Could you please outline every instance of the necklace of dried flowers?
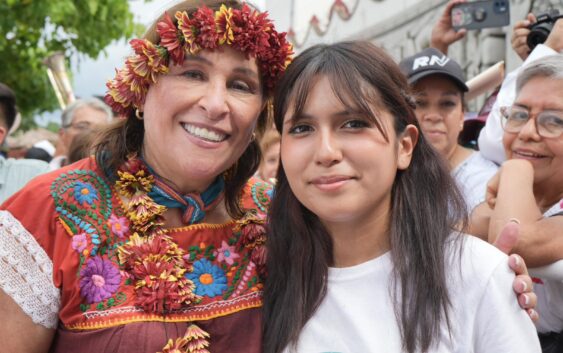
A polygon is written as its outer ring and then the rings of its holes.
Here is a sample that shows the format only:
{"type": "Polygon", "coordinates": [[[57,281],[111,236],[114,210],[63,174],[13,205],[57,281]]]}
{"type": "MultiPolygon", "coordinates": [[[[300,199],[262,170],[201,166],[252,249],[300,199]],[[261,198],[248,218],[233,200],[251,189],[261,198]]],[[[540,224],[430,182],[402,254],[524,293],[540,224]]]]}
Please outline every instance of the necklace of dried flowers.
{"type": "MultiPolygon", "coordinates": [[[[193,271],[193,267],[188,260],[189,256],[165,232],[163,215],[167,208],[156,203],[148,194],[151,190],[155,181],[147,167],[137,156],[132,155],[118,171],[118,180],[114,186],[122,198],[125,215],[129,220],[132,235],[126,243],[118,248],[118,258],[128,280],[133,283],[136,295],[136,304],[148,312],[165,314],[180,307],[198,302],[201,298],[194,293],[195,285],[185,274],[193,271]]],[[[241,242],[251,251],[251,259],[261,277],[265,277],[265,262],[266,258],[265,245],[266,236],[265,223],[265,215],[259,215],[254,211],[248,213],[238,221],[234,231],[241,231],[241,242]]],[[[173,341],[169,340],[162,353],[182,352],[195,353],[207,353],[208,341],[209,334],[192,324],[188,328],[184,336],[173,341]]]]}
{"type": "MultiPolygon", "coordinates": [[[[131,156],[118,171],[118,180],[115,185],[116,189],[123,200],[123,204],[126,216],[130,222],[132,235],[126,243],[118,248],[118,258],[128,278],[134,285],[136,297],[136,305],[141,307],[147,312],[165,314],[184,305],[189,305],[201,299],[194,293],[195,285],[191,280],[185,277],[185,273],[193,271],[192,265],[188,262],[184,252],[164,231],[163,213],[166,211],[166,207],[159,205],[147,195],[154,185],[154,178],[149,172],[145,164],[135,156],[131,156]]],[[[185,336],[174,341],[170,340],[161,353],[175,352],[207,353],[208,341],[209,334],[193,324],[188,327],[185,336]]]]}

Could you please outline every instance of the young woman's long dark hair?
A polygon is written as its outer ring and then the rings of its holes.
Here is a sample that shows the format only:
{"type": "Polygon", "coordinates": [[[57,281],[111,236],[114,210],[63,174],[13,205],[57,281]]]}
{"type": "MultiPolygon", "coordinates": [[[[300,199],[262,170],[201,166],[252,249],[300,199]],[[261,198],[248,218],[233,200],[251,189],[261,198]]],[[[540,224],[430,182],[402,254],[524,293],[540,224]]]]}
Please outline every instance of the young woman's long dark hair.
{"type": "MultiPolygon", "coordinates": [[[[465,204],[451,177],[445,164],[420,133],[409,168],[397,173],[392,189],[392,204],[389,233],[394,270],[391,294],[404,348],[407,352],[426,351],[439,339],[441,323],[450,326],[448,314],[450,303],[445,274],[446,244],[455,227],[465,226],[465,204]]],[[[277,353],[297,341],[300,331],[321,303],[326,293],[328,267],[333,264],[333,246],[331,238],[319,219],[299,202],[291,190],[282,164],[277,175],[278,183],[270,212],[270,233],[268,241],[268,276],[265,287],[263,348],[266,353],[277,353]]],[[[345,105],[356,107],[372,118],[385,137],[389,137],[369,105],[376,95],[383,106],[394,118],[394,132],[399,135],[409,123],[418,126],[406,80],[393,60],[381,49],[368,42],[344,42],[331,45],[317,45],[301,53],[289,67],[277,88],[274,100],[274,116],[277,129],[281,134],[284,117],[291,102],[297,116],[303,108],[316,77],[327,76],[336,95],[345,105]]],[[[462,238],[454,236],[456,241],[462,238]]]]}

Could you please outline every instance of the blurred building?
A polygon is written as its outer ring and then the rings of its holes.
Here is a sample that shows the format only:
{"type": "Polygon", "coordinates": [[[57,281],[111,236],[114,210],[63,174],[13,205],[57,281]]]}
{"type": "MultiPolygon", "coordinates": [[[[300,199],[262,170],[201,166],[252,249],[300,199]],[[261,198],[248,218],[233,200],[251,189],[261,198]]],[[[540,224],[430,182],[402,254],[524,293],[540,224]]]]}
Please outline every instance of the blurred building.
{"type": "MultiPolygon", "coordinates": [[[[293,43],[296,53],[317,43],[331,43],[344,40],[359,39],[368,40],[382,46],[398,61],[404,57],[411,55],[429,45],[431,29],[442,13],[447,0],[317,0],[313,1],[293,0],[284,1],[274,0],[266,0],[266,8],[272,15],[278,28],[288,31],[288,36],[293,43]]],[[[461,41],[451,46],[449,55],[458,61],[464,69],[468,79],[501,60],[505,60],[506,66],[509,71],[520,65],[521,61],[511,49],[510,40],[512,26],[501,28],[472,31],[461,41]]],[[[510,0],[511,24],[523,19],[529,11],[540,14],[551,8],[560,8],[563,12],[563,0],[510,0]]]]}

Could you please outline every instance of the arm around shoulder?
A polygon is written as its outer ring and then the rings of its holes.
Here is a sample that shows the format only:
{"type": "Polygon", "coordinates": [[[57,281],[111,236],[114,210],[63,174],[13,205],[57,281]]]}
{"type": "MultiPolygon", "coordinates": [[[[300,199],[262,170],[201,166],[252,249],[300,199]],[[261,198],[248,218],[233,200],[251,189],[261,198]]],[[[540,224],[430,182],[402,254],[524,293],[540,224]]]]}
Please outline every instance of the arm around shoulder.
{"type": "Polygon", "coordinates": [[[474,331],[474,351],[482,353],[490,352],[533,353],[540,353],[541,349],[535,326],[524,310],[519,307],[516,297],[512,288],[514,274],[509,268],[506,261],[501,261],[489,279],[475,314],[474,331]]]}

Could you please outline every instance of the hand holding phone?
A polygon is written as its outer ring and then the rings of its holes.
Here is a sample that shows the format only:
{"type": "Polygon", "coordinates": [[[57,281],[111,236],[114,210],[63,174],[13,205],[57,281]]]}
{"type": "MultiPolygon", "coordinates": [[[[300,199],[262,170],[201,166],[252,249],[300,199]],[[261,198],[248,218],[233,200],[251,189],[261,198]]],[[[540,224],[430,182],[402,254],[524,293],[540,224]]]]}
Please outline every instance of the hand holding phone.
{"type": "Polygon", "coordinates": [[[476,1],[458,4],[452,7],[451,15],[452,21],[452,27],[456,30],[464,28],[468,30],[472,30],[486,28],[507,26],[510,22],[510,15],[509,0],[484,0],[480,1],[476,1]]]}

